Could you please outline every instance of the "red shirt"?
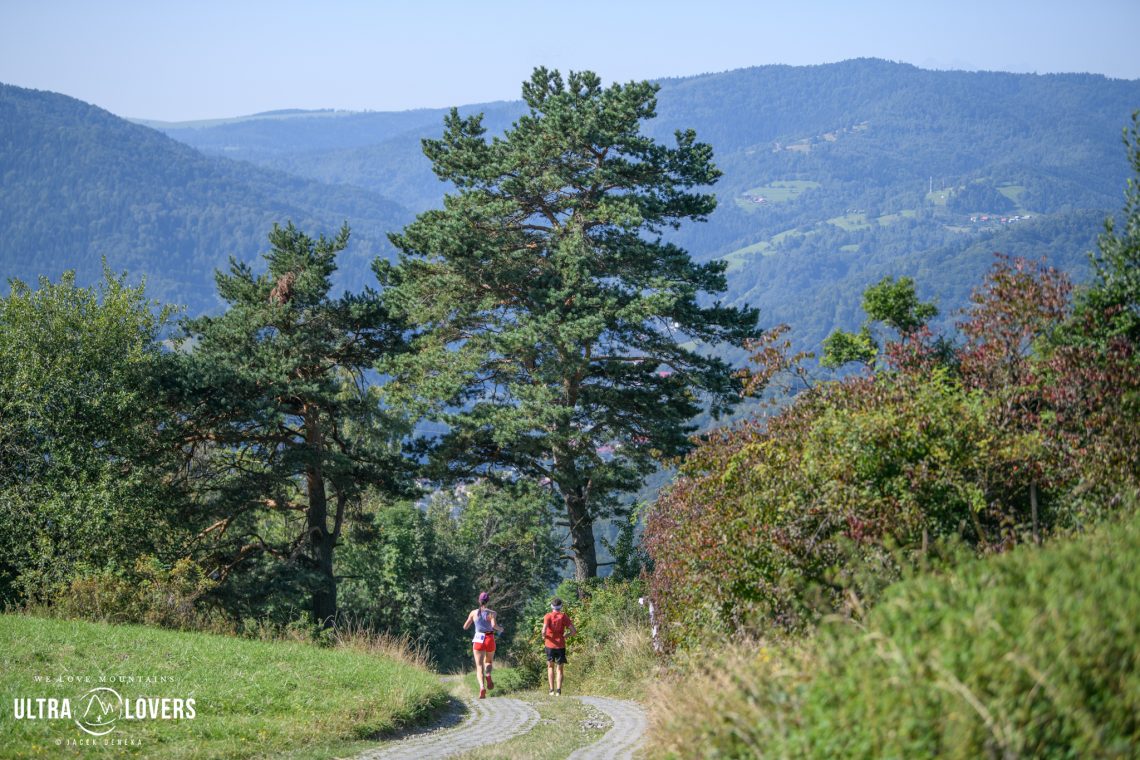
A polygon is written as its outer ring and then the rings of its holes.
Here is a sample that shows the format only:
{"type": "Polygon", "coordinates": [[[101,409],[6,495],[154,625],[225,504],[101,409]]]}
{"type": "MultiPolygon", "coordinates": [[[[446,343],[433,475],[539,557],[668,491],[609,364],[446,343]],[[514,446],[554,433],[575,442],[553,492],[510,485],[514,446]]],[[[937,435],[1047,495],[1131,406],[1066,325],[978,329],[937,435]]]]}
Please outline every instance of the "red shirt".
{"type": "Polygon", "coordinates": [[[566,649],[565,634],[566,628],[571,625],[570,616],[560,611],[545,614],[544,620],[544,630],[546,631],[544,639],[544,646],[549,648],[558,649],[566,649]]]}

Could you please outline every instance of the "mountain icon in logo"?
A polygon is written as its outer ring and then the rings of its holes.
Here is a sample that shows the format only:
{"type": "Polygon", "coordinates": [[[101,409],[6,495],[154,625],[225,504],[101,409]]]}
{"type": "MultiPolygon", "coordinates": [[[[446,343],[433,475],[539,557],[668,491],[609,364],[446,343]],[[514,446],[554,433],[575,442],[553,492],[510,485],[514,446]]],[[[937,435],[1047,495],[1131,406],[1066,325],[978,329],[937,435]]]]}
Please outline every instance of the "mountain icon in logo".
{"type": "Polygon", "coordinates": [[[106,687],[97,687],[87,692],[76,700],[77,706],[74,719],[79,728],[94,736],[103,736],[114,730],[117,719],[122,715],[123,701],[120,695],[113,689],[106,687]]]}

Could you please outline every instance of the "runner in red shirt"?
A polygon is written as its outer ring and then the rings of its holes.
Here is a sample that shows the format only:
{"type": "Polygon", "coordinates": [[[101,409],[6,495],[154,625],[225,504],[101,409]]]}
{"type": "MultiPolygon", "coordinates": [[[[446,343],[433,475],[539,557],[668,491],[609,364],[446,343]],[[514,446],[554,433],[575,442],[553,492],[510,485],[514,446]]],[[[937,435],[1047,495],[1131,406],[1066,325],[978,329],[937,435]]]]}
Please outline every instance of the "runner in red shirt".
{"type": "Polygon", "coordinates": [[[562,612],[562,599],[554,598],[551,602],[552,612],[546,614],[543,623],[543,635],[548,667],[548,680],[551,696],[561,695],[564,672],[564,666],[566,662],[566,644],[565,637],[577,633],[576,629],[568,615],[562,612]],[[555,675],[555,667],[557,663],[557,679],[555,675]]]}

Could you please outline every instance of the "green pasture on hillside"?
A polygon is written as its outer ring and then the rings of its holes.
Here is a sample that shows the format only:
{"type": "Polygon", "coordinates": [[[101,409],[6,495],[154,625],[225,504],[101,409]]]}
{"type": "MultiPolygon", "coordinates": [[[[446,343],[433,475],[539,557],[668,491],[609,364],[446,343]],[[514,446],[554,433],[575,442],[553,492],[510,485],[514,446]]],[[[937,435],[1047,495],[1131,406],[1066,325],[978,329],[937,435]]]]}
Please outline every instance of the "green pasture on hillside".
{"type": "Polygon", "coordinates": [[[795,229],[789,229],[781,232],[768,239],[734,250],[722,257],[729,265],[727,271],[731,272],[739,269],[745,265],[752,256],[759,255],[768,255],[774,252],[775,247],[784,240],[792,236],[808,234],[795,229]]]}
{"type": "Polygon", "coordinates": [[[358,751],[370,745],[364,741],[426,716],[448,698],[444,687],[433,673],[372,654],[291,642],[269,642],[128,625],[114,625],[8,614],[0,616],[0,662],[5,674],[0,693],[1,758],[118,756],[175,758],[324,757],[358,751]],[[69,699],[74,719],[15,719],[16,700],[69,699]],[[175,698],[182,701],[182,719],[137,719],[140,698],[165,699],[173,716],[175,698]],[[90,704],[89,722],[95,722],[101,705],[107,705],[104,736],[92,736],[74,722],[90,704]],[[188,699],[194,699],[194,718],[188,718],[188,699]],[[98,692],[99,700],[87,695],[95,688],[115,690],[98,692]]]}
{"type": "Polygon", "coordinates": [[[1025,210],[1021,203],[1021,197],[1027,188],[1023,185],[1011,184],[1004,184],[997,187],[998,192],[1005,196],[1017,206],[1019,211],[1025,210]]]}
{"type": "Polygon", "coordinates": [[[767,184],[748,189],[734,199],[737,205],[747,211],[754,211],[763,206],[750,200],[754,196],[764,197],[766,203],[784,203],[793,200],[807,190],[821,187],[821,183],[809,180],[778,180],[767,184]]]}
{"type": "Polygon", "coordinates": [[[864,229],[868,229],[872,226],[864,213],[852,213],[841,216],[830,218],[825,221],[830,224],[841,228],[847,231],[855,231],[864,229]]]}
{"type": "Polygon", "coordinates": [[[912,209],[905,209],[896,213],[884,215],[877,218],[878,226],[886,226],[895,223],[904,218],[914,218],[918,212],[912,209]]]}

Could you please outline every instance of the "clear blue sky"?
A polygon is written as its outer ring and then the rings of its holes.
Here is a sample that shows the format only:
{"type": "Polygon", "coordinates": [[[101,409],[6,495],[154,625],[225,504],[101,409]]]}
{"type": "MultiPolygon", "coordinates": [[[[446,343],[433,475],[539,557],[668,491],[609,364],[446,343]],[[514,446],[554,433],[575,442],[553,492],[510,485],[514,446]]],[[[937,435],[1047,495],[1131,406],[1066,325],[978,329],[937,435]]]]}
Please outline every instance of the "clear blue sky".
{"type": "Polygon", "coordinates": [[[679,76],[773,63],[804,65],[867,56],[903,61],[929,68],[957,68],[1036,72],[1091,72],[1119,78],[1140,79],[1140,0],[1031,1],[821,0],[732,2],[652,0],[466,1],[439,0],[425,3],[337,0],[318,3],[289,0],[0,0],[0,82],[66,93],[123,116],[178,120],[231,116],[282,108],[321,108],[395,110],[518,98],[520,83],[535,65],[595,70],[607,81],[679,76]]]}

